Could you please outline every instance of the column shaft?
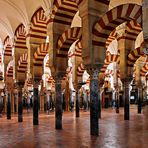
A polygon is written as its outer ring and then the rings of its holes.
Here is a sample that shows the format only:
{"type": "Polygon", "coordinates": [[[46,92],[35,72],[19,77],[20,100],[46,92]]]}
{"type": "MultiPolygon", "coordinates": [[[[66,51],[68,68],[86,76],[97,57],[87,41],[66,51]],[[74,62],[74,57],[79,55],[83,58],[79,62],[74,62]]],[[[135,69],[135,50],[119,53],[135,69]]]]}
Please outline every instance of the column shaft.
{"type": "MultiPolygon", "coordinates": [[[[138,99],[137,97],[138,105],[138,114],[141,114],[142,110],[142,88],[138,88],[138,93],[137,91],[138,95],[138,99]]],[[[142,86],[141,85],[141,87],[142,87],[142,86]]]]}
{"type": "Polygon", "coordinates": [[[62,129],[62,95],[61,84],[61,80],[58,78],[56,78],[56,85],[55,83],[56,87],[56,93],[55,108],[55,120],[56,120],[55,124],[55,128],[58,129],[62,129]]]}
{"type": "Polygon", "coordinates": [[[18,122],[23,122],[23,107],[22,94],[22,90],[20,87],[18,90],[18,122]]]}
{"type": "Polygon", "coordinates": [[[129,87],[131,80],[127,78],[128,79],[124,79],[123,86],[124,84],[124,120],[129,120],[130,116],[130,107],[129,109],[130,105],[130,88],[129,87]]]}
{"type": "Polygon", "coordinates": [[[94,70],[91,75],[90,86],[90,131],[91,135],[99,135],[99,121],[98,116],[99,118],[98,114],[99,116],[99,105],[100,107],[99,100],[99,94],[98,87],[99,89],[98,84],[98,70],[94,70]]]}
{"type": "Polygon", "coordinates": [[[76,92],[76,117],[79,117],[79,100],[78,89],[76,92]]]}
{"type": "Polygon", "coordinates": [[[39,123],[39,118],[38,120],[39,112],[39,100],[38,91],[38,87],[34,87],[33,91],[34,93],[33,107],[33,125],[38,125],[39,123]]]}
{"type": "Polygon", "coordinates": [[[8,91],[7,98],[7,119],[11,119],[11,102],[10,93],[8,91]]]}

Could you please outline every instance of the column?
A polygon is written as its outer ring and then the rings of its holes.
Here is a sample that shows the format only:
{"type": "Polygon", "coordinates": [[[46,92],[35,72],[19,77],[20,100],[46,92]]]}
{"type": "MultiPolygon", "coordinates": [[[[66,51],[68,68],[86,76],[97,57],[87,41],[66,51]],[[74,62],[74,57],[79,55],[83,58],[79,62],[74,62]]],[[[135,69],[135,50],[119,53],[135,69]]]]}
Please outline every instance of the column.
{"type": "Polygon", "coordinates": [[[34,78],[34,81],[33,88],[34,86],[33,91],[33,96],[34,94],[33,103],[33,125],[38,125],[39,123],[39,97],[38,88],[40,81],[40,79],[38,79],[34,78]]]}
{"type": "Polygon", "coordinates": [[[130,77],[126,77],[126,78],[121,81],[123,81],[124,93],[124,120],[129,120],[130,116],[130,107],[129,109],[130,105],[130,85],[132,78],[130,77]]]}
{"type": "Polygon", "coordinates": [[[77,117],[81,116],[79,114],[79,90],[76,90],[76,117],[77,117]]]}
{"type": "Polygon", "coordinates": [[[11,99],[10,92],[7,92],[6,96],[7,102],[7,119],[11,119],[11,99]]]}
{"type": "Polygon", "coordinates": [[[12,90],[11,95],[11,112],[14,113],[14,94],[12,90]]]}
{"type": "Polygon", "coordinates": [[[24,83],[22,82],[17,82],[18,92],[18,122],[23,122],[23,104],[22,93],[22,89],[24,85],[24,83]]]}
{"type": "Polygon", "coordinates": [[[119,83],[115,84],[114,88],[115,86],[115,95],[116,107],[116,113],[119,113],[119,91],[118,84],[119,83]]]}
{"type": "Polygon", "coordinates": [[[138,91],[137,94],[138,98],[137,96],[138,109],[138,114],[141,114],[142,108],[142,85],[139,85],[139,87],[137,91],[138,91]]]}
{"type": "Polygon", "coordinates": [[[91,69],[90,74],[90,134],[93,135],[97,135],[95,136],[99,135],[99,118],[98,120],[99,114],[99,109],[100,103],[99,105],[100,101],[99,102],[100,97],[99,90],[98,91],[99,87],[98,78],[99,70],[97,69],[91,69]]]}
{"type": "Polygon", "coordinates": [[[55,83],[56,95],[55,100],[56,98],[55,103],[55,128],[58,129],[62,129],[62,93],[61,84],[62,76],[59,75],[61,74],[57,74],[55,79],[55,83]]]}

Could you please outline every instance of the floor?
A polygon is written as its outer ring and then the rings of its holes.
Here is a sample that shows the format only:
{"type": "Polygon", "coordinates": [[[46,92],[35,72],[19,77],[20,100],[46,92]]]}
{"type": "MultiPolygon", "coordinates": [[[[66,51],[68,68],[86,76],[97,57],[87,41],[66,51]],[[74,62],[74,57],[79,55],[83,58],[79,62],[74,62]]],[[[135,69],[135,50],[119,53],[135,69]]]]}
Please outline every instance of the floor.
{"type": "Polygon", "coordinates": [[[120,113],[116,114],[114,109],[107,109],[103,110],[102,114],[102,118],[100,121],[99,119],[100,137],[90,136],[90,132],[89,128],[90,124],[89,116],[89,112],[85,112],[81,111],[80,115],[81,117],[76,119],[74,113],[65,112],[63,116],[63,130],[55,130],[54,125],[54,113],[50,113],[50,115],[43,113],[40,114],[40,124],[37,126],[33,126],[32,121],[32,113],[24,113],[24,123],[17,123],[17,115],[13,115],[11,120],[7,120],[5,114],[0,120],[0,148],[60,148],[148,148],[148,106],[144,107],[142,114],[138,115],[136,106],[131,106],[130,110],[131,112],[130,117],[130,121],[123,121],[123,108],[120,109],[120,113]]]}

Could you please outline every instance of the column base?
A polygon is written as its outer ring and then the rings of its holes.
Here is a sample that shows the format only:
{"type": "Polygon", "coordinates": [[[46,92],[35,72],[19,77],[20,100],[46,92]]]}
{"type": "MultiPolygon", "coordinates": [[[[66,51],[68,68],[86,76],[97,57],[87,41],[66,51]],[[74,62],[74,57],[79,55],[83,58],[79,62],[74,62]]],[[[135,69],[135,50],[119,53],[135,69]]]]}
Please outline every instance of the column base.
{"type": "Polygon", "coordinates": [[[124,120],[129,120],[129,116],[128,115],[124,115],[124,120]]]}
{"type": "Polygon", "coordinates": [[[7,115],[7,119],[10,120],[11,120],[11,116],[8,117],[7,115]]]}
{"type": "Polygon", "coordinates": [[[62,120],[57,120],[56,118],[56,123],[55,128],[59,130],[63,129],[62,128],[62,120]]]}
{"type": "Polygon", "coordinates": [[[99,136],[98,123],[98,119],[96,120],[92,120],[91,123],[91,129],[90,134],[95,136],[99,136]]]}
{"type": "Polygon", "coordinates": [[[23,119],[21,115],[19,118],[18,116],[18,122],[23,122],[23,119]]]}
{"type": "Polygon", "coordinates": [[[33,125],[39,125],[39,123],[38,119],[33,119],[33,125]]]}
{"type": "Polygon", "coordinates": [[[141,114],[142,113],[141,109],[138,109],[138,114],[141,114]]]}
{"type": "Polygon", "coordinates": [[[80,117],[79,112],[76,112],[76,117],[80,117]]]}

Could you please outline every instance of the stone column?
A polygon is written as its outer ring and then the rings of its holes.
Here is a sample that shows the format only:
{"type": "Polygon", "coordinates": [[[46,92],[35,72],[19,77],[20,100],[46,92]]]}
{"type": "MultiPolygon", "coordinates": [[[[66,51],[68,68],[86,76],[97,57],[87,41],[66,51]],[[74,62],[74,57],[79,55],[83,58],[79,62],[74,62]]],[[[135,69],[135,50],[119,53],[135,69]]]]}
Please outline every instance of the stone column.
{"type": "Polygon", "coordinates": [[[7,119],[11,119],[11,97],[10,92],[7,92],[6,96],[7,102],[7,119]]]}
{"type": "Polygon", "coordinates": [[[55,102],[55,128],[58,129],[62,129],[62,94],[61,83],[63,76],[62,74],[58,73],[55,78],[55,87],[56,91],[55,102]]]}
{"type": "Polygon", "coordinates": [[[6,105],[7,107],[6,103],[7,105],[6,98],[6,91],[4,97],[4,98],[3,102],[4,100],[3,104],[4,102],[4,109],[3,109],[5,113],[7,112],[7,108],[6,105]]]}
{"type": "Polygon", "coordinates": [[[12,90],[11,95],[11,110],[13,114],[14,112],[14,94],[12,90]]]}
{"type": "Polygon", "coordinates": [[[129,109],[130,105],[130,85],[132,78],[131,77],[127,77],[123,79],[122,79],[124,91],[124,120],[129,120],[130,116],[130,107],[129,109]]]}
{"type": "Polygon", "coordinates": [[[22,82],[17,82],[18,96],[18,122],[23,122],[23,105],[22,92],[22,87],[23,89],[24,83],[22,82]]]}
{"type": "Polygon", "coordinates": [[[137,94],[138,98],[137,96],[138,109],[138,114],[141,114],[142,108],[142,85],[139,85],[139,87],[137,91],[138,91],[137,94]]]}
{"type": "Polygon", "coordinates": [[[100,104],[98,103],[100,103],[99,99],[100,99],[99,89],[99,85],[98,80],[99,69],[91,69],[89,70],[90,78],[90,134],[93,135],[97,135],[95,136],[99,135],[99,121],[98,116],[99,118],[99,108],[100,104]]]}
{"type": "Polygon", "coordinates": [[[79,90],[76,90],[76,117],[79,117],[79,90]]]}
{"type": "Polygon", "coordinates": [[[34,94],[33,103],[33,125],[38,125],[39,123],[39,118],[38,120],[39,116],[38,118],[39,114],[39,95],[38,88],[40,81],[40,79],[38,79],[34,78],[34,81],[33,88],[34,86],[33,91],[33,96],[34,94]]]}
{"type": "Polygon", "coordinates": [[[115,86],[115,95],[116,107],[116,113],[119,113],[119,91],[118,84],[119,83],[115,84],[114,88],[115,86]]]}

